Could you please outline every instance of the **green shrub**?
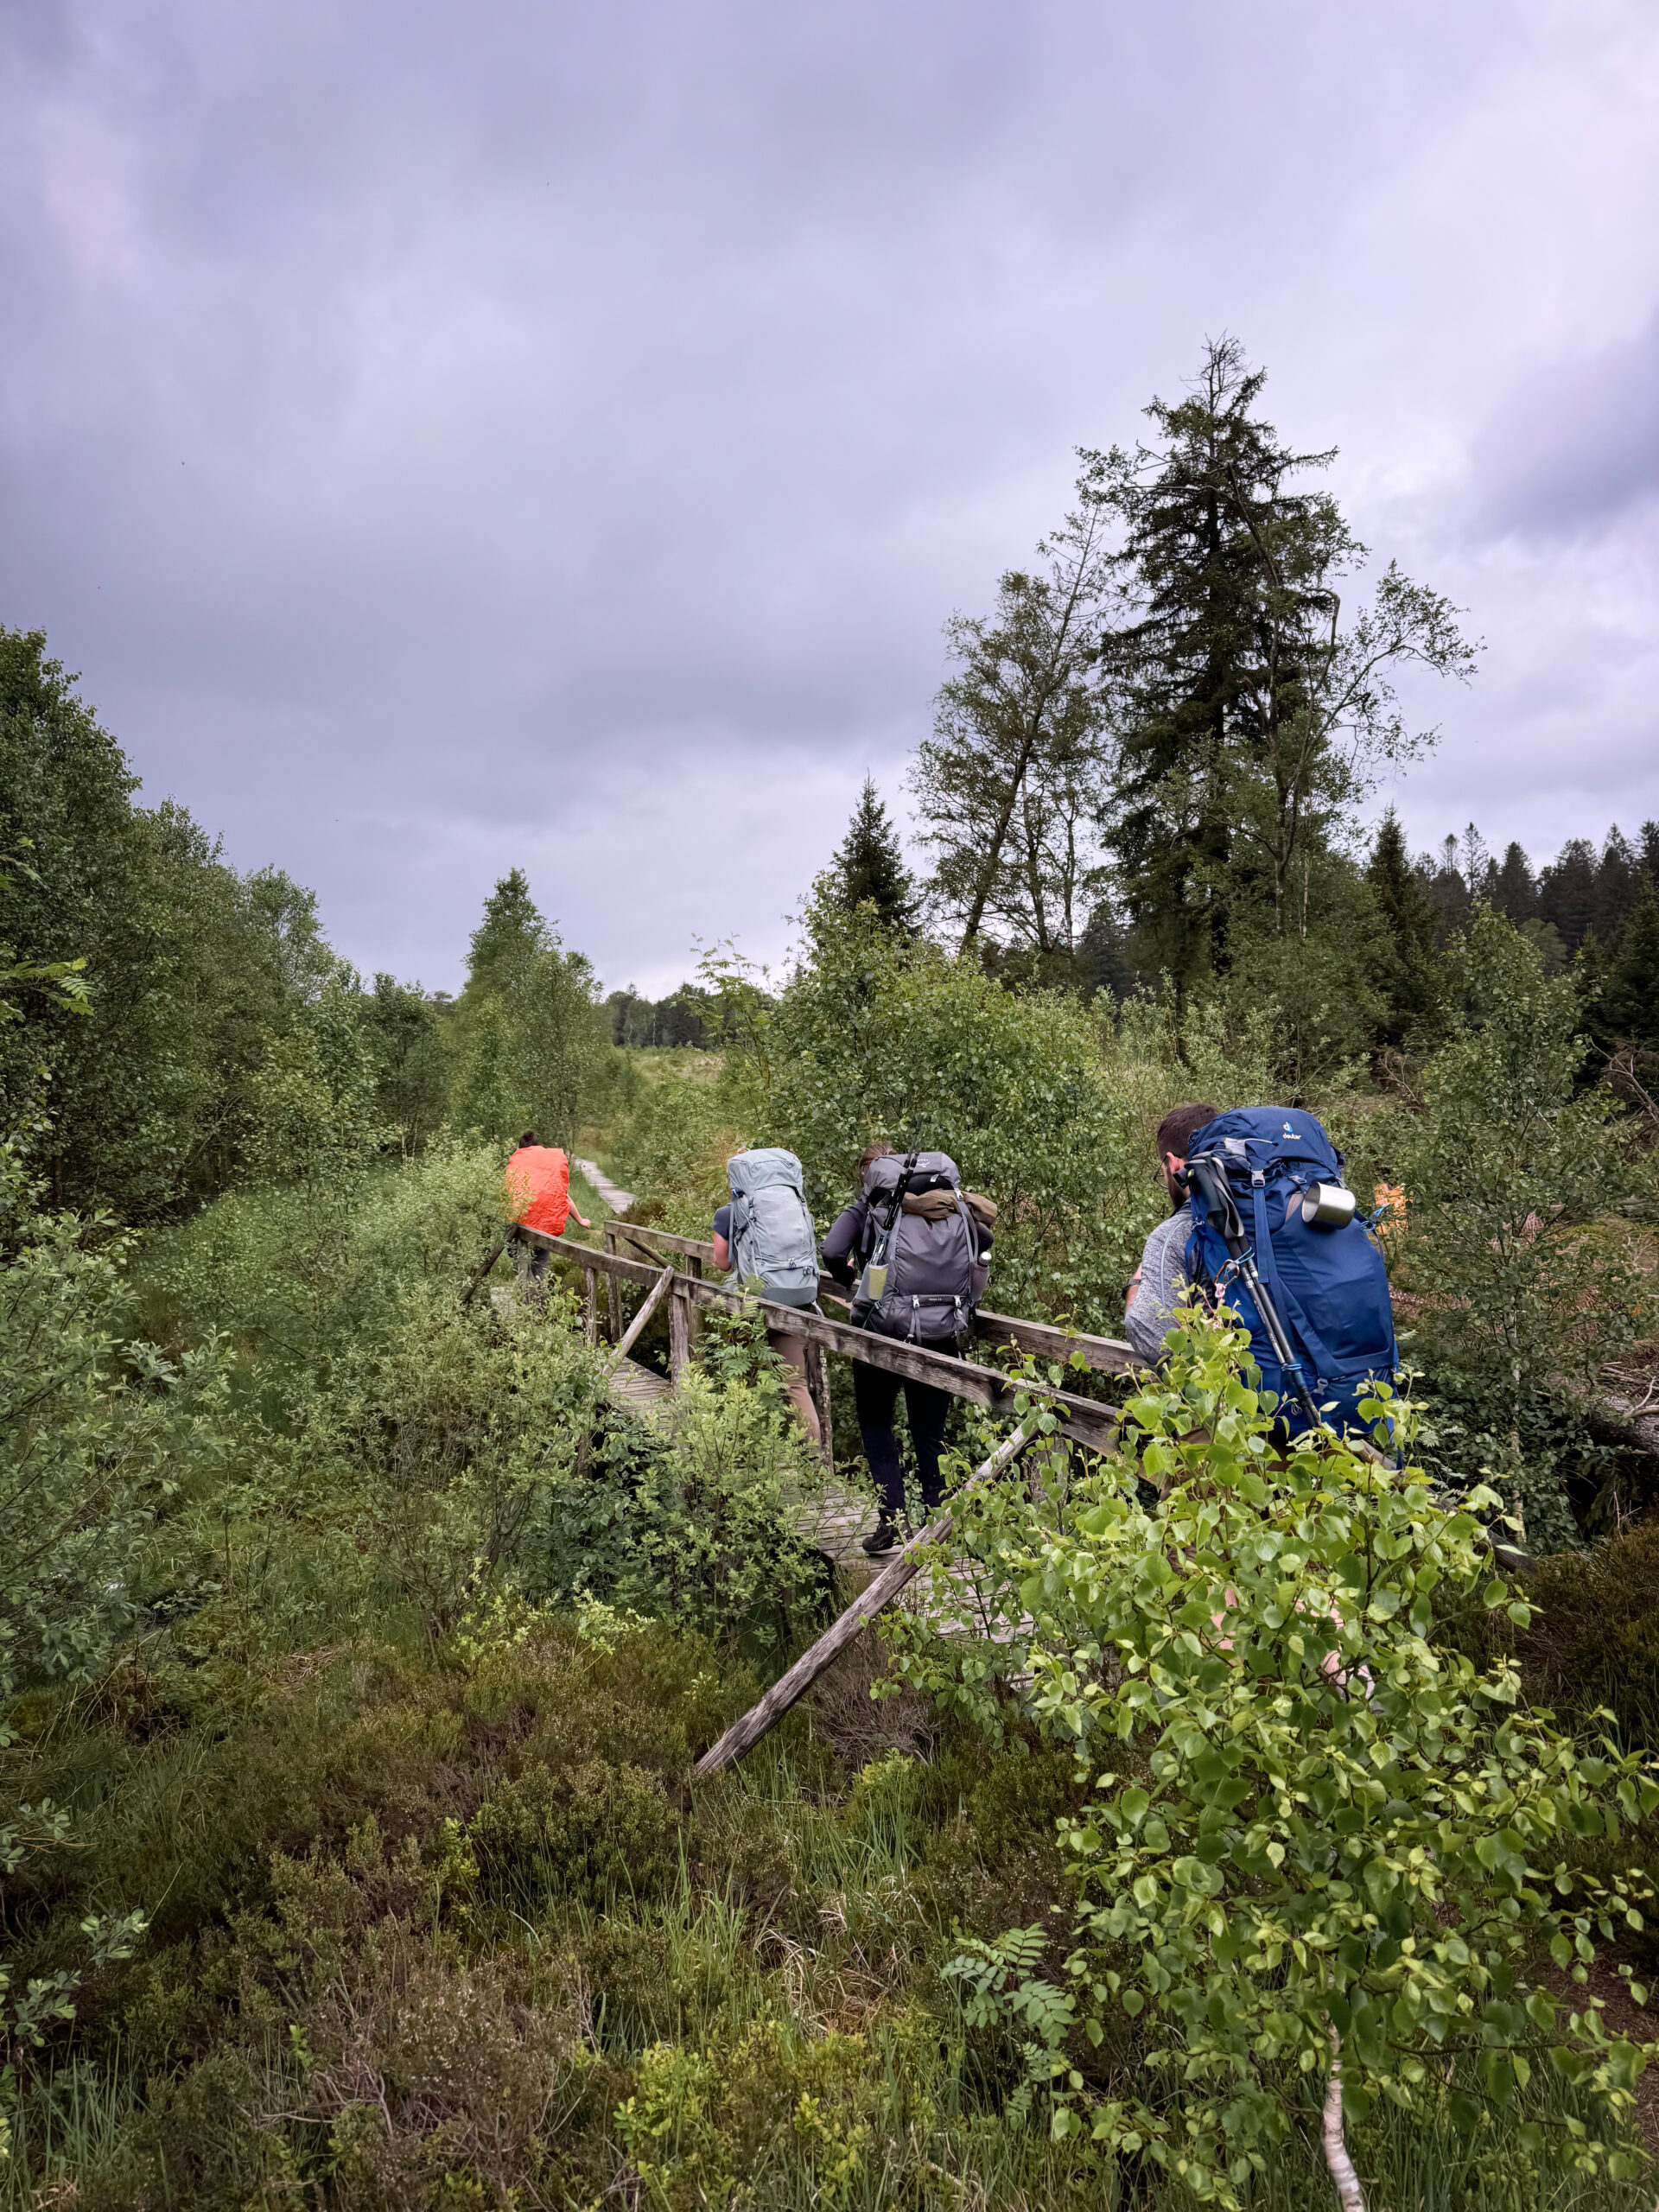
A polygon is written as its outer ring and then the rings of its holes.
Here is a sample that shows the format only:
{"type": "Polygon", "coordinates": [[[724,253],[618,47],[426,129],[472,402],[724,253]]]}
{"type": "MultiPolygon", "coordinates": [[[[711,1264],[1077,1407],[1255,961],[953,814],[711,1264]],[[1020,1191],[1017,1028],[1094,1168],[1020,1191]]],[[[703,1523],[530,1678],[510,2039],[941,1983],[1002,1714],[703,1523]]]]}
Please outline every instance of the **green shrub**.
{"type": "Polygon", "coordinates": [[[847,2202],[863,2183],[885,2099],[865,2037],[833,2032],[812,2038],[792,2022],[762,2019],[740,2033],[719,2033],[701,2050],[658,2043],[646,2050],[640,2062],[638,2088],[617,2113],[617,2126],[649,2199],[671,2212],[703,2212],[707,2206],[725,2204],[779,2164],[819,2202],[847,2202]]]}
{"type": "Polygon", "coordinates": [[[1605,1708],[1615,1715],[1626,1744],[1659,1751],[1659,1529],[1649,1524],[1582,1551],[1564,1553],[1541,1561],[1526,1586],[1531,1620],[1516,1637],[1515,1652],[1530,1694],[1541,1700],[1579,1714],[1605,1708]]]}
{"type": "MultiPolygon", "coordinates": [[[[1382,2098],[1431,2121],[1459,2064],[1448,2108],[1476,2167],[1552,2158],[1617,2179],[1638,2171],[1624,2136],[1644,2056],[1605,2027],[1596,1998],[1565,2009],[1534,1964],[1545,1955],[1582,1987],[1596,1949],[1649,1893],[1645,1879],[1567,1868],[1576,1840],[1618,1835],[1659,1804],[1650,1764],[1628,1755],[1588,1756],[1518,1705],[1513,1668],[1479,1669],[1430,1642],[1437,1611],[1478,1596],[1527,1628],[1530,1609],[1492,1573],[1472,1517],[1437,1508],[1425,1477],[1362,1460],[1324,1432],[1278,1452],[1243,1332],[1195,1321],[1177,1341],[1167,1375],[1129,1403],[1122,1455],[1081,1472],[1058,1460],[1041,1483],[962,1502],[968,1548],[995,1560],[1014,1663],[1031,1669],[1030,1710],[1090,1772],[1089,1802],[1061,1830],[1077,1902],[1063,1974],[1045,1970],[1052,1925],[964,1948],[952,1969],[972,1993],[969,2017],[1018,2020],[1031,2037],[1033,2077],[1057,2092],[1055,2124],[1122,2152],[1144,2152],[1206,2200],[1233,2206],[1316,2108],[1338,2035],[1345,2109],[1356,2122],[1382,2098]],[[1592,2093],[1587,2126],[1560,2145],[1514,2107],[1545,2053],[1558,2074],[1592,2093]],[[1128,2021],[1146,2038],[1145,2073],[1103,2090],[1087,2082],[1079,2052],[1121,2035],[1128,2021]],[[1185,2084],[1178,2101],[1158,2093],[1159,2075],[1185,2084]]],[[[963,1698],[982,1698],[958,1653],[912,1642],[905,1669],[963,1698]]]]}
{"type": "Polygon", "coordinates": [[[609,1165],[637,1198],[660,1208],[662,1225],[678,1234],[708,1236],[714,1211],[729,1198],[725,1162],[744,1145],[734,1102],[719,1081],[721,1063],[706,1054],[683,1052],[651,1055],[650,1078],[639,1083],[635,1098],[610,1147],[609,1165]]]}
{"type": "Polygon", "coordinates": [[[569,1463],[551,1489],[546,1549],[536,1588],[556,1602],[584,1592],[639,1615],[708,1633],[750,1637],[768,1649],[785,1642],[822,1593],[821,1568],[792,1530],[792,1516],[821,1486],[822,1476],[772,1374],[721,1380],[692,1365],[683,1374],[668,1427],[658,1429],[623,1417],[601,1427],[584,1460],[569,1463]]]}
{"type": "Polygon", "coordinates": [[[505,1783],[484,1802],[467,1832],[484,1877],[503,1891],[565,1897],[601,1907],[619,1897],[658,1895],[675,1880],[679,1868],[677,1826],[658,1778],[632,1765],[594,1759],[559,1775],[534,1764],[505,1783]]]}
{"type": "Polygon", "coordinates": [[[424,1858],[412,1838],[391,1852],[372,1821],[354,1832],[340,1854],[274,1863],[271,1911],[242,1912],[190,1954],[161,1963],[132,2023],[151,2050],[171,2054],[120,2171],[91,2195],[93,2204],[216,2208],[228,2202],[320,2202],[359,2209],[502,2203],[547,2177],[559,2128],[581,2104],[593,2069],[568,1984],[510,1951],[469,1963],[430,1933],[442,1903],[442,1866],[424,1858]]]}
{"type": "MultiPolygon", "coordinates": [[[[231,1449],[223,1348],[210,1341],[175,1363],[146,1347],[123,1346],[116,1325],[130,1241],[104,1219],[44,1212],[14,1143],[0,1143],[0,1236],[10,1255],[0,1274],[0,1707],[17,1683],[87,1677],[102,1669],[152,1592],[145,1546],[181,1487],[209,1479],[231,1449]]],[[[8,1732],[0,1709],[0,1744],[8,1732]]]]}
{"type": "Polygon", "coordinates": [[[1424,1110],[1399,1122],[1395,1165],[1406,1188],[1406,1232],[1398,1241],[1397,1280],[1423,1304],[1408,1349],[1423,1358],[1471,1433],[1470,1453],[1519,1493],[1533,1547],[1554,1549],[1575,1534],[1553,1467],[1524,1451],[1522,1428],[1533,1403],[1552,1390],[1586,1397],[1603,1363],[1652,1325],[1652,1292],[1631,1267],[1627,1238],[1599,1220],[1630,1185],[1611,1094],[1575,1089],[1586,1052],[1572,979],[1548,976],[1535,946],[1506,921],[1480,906],[1459,954],[1466,1001],[1449,1039],[1423,1071],[1424,1110]]]}
{"type": "Polygon", "coordinates": [[[798,1154],[821,1226],[855,1195],[855,1162],[871,1138],[940,1147],[957,1160],[966,1181],[1001,1207],[989,1302],[1002,1311],[1072,1314],[1090,1327],[1116,1321],[1142,1236],[1163,1206],[1153,1190],[1151,1147],[1143,1143],[1141,1101],[1109,1081],[1095,1021],[1077,999],[1059,991],[1015,996],[969,962],[950,958],[926,942],[904,940],[823,896],[809,910],[809,953],[772,1010],[758,1012],[728,1063],[728,1090],[741,1125],[798,1154]]]}
{"type": "Polygon", "coordinates": [[[136,1285],[136,1317],[158,1341],[188,1344],[218,1332],[234,1339],[262,1386],[282,1393],[296,1377],[336,1358],[363,1339],[383,1339],[412,1298],[419,1300],[438,1287],[458,1290],[500,1231],[504,1209],[503,1156],[498,1147],[438,1135],[417,1159],[349,1162],[289,1184],[272,1183],[231,1192],[187,1224],[160,1235],[144,1254],[136,1285]]]}

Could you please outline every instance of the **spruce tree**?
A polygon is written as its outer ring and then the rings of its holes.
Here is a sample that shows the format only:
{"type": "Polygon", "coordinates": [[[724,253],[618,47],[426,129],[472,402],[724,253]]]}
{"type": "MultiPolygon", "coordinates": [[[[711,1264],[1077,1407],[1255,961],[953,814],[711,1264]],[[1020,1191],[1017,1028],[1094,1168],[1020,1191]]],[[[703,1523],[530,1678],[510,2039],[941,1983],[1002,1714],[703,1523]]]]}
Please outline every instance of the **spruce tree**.
{"type": "Polygon", "coordinates": [[[1491,900],[1495,909],[1518,927],[1533,918],[1538,912],[1538,894],[1536,880],[1527,853],[1518,842],[1511,841],[1505,849],[1503,859],[1496,878],[1491,900]]]}
{"type": "Polygon", "coordinates": [[[914,936],[917,925],[917,896],[913,880],[904,861],[897,834],[872,779],[867,775],[844,840],[836,855],[833,870],[837,899],[849,912],[867,902],[874,906],[880,921],[890,930],[914,936]]]}
{"type": "Polygon", "coordinates": [[[467,994],[502,986],[506,977],[550,941],[546,924],[531,898],[526,876],[516,867],[497,882],[485,906],[482,919],[470,938],[467,994]]]}
{"type": "Polygon", "coordinates": [[[1597,865],[1592,925],[1598,936],[1610,946],[1616,944],[1639,896],[1639,859],[1616,823],[1610,830],[1597,865]]]}
{"type": "Polygon", "coordinates": [[[1123,533],[1116,561],[1120,617],[1101,639],[1100,666],[1119,734],[1121,765],[1110,826],[1120,893],[1138,929],[1143,965],[1166,967],[1182,982],[1230,963],[1230,934],[1258,907],[1275,938],[1306,938],[1311,887],[1338,824],[1351,817],[1382,766],[1413,757],[1433,734],[1409,735],[1396,707],[1390,674],[1402,662],[1464,677],[1473,663],[1449,602],[1388,567],[1371,600],[1343,625],[1342,578],[1367,557],[1328,492],[1298,481],[1331,464],[1335,451],[1297,452],[1256,411],[1266,372],[1250,369],[1234,340],[1211,342],[1194,391],[1178,404],[1155,400],[1147,410],[1160,433],[1156,447],[1089,455],[1091,495],[1115,514],[1123,533]]]}
{"type": "Polygon", "coordinates": [[[1421,874],[1411,861],[1403,832],[1394,810],[1389,808],[1380,824],[1366,873],[1370,886],[1389,928],[1393,956],[1387,975],[1380,980],[1386,1009],[1377,1024],[1379,1044],[1398,1046],[1432,1026],[1440,1001],[1440,972],[1436,954],[1437,916],[1421,874]]]}
{"type": "Polygon", "coordinates": [[[1599,1009],[1602,1022],[1617,1043],[1632,1043],[1649,1051],[1659,1047],[1659,886],[1645,869],[1638,879],[1636,903],[1628,918],[1600,990],[1599,1009]]]}
{"type": "Polygon", "coordinates": [[[1564,846],[1555,861],[1544,868],[1540,878],[1538,911],[1541,918],[1554,925],[1568,955],[1576,953],[1595,923],[1597,856],[1588,839],[1574,838],[1564,846]]]}
{"type": "Polygon", "coordinates": [[[516,868],[495,885],[471,942],[468,980],[454,1011],[454,1073],[451,1114],[458,1124],[510,1142],[528,1126],[544,1142],[569,1148],[598,1077],[600,1058],[609,1038],[609,1021],[597,1001],[595,977],[585,956],[563,950],[558,936],[536,907],[524,872],[516,868]]]}

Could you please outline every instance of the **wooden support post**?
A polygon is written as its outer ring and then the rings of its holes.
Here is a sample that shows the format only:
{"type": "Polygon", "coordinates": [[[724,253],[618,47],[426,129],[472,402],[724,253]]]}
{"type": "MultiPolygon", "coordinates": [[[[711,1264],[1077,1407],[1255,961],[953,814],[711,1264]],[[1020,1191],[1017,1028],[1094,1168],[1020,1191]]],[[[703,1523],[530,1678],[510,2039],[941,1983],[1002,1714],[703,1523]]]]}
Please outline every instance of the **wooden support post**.
{"type": "Polygon", "coordinates": [[[643,1332],[646,1323],[674,1280],[675,1271],[671,1264],[664,1268],[615,1350],[613,1364],[619,1364],[628,1353],[643,1332]]]}
{"type": "Polygon", "coordinates": [[[596,1345],[598,1338],[597,1305],[597,1291],[598,1272],[590,1267],[584,1271],[586,1294],[585,1329],[586,1339],[590,1346],[596,1345]]]}
{"type": "MultiPolygon", "coordinates": [[[[620,1282],[614,1274],[607,1274],[607,1285],[610,1342],[614,1345],[622,1335],[620,1282]]],[[[614,1256],[617,1251],[616,1233],[610,1225],[606,1224],[601,1230],[604,1250],[614,1256]]]]}
{"type": "Polygon", "coordinates": [[[835,1462],[829,1373],[825,1354],[818,1343],[809,1338],[805,1346],[805,1375],[810,1393],[818,1417],[822,1457],[826,1468],[833,1471],[835,1462]]]}
{"type": "Polygon", "coordinates": [[[461,1295],[461,1303],[463,1307],[467,1306],[505,1248],[511,1231],[505,1233],[492,1248],[470,1280],[461,1295]]]}
{"type": "MultiPolygon", "coordinates": [[[[762,1700],[728,1729],[693,1768],[694,1779],[705,1779],[736,1762],[787,1712],[874,1617],[893,1599],[918,1571],[925,1548],[943,1541],[953,1528],[953,1514],[948,1507],[901,1551],[865,1588],[853,1604],[772,1688],[762,1700]]],[[[1022,1424],[970,1477],[963,1490],[980,1488],[1000,1475],[1029,1440],[1029,1431],[1022,1424]]]]}
{"type": "Polygon", "coordinates": [[[689,1299],[677,1293],[671,1295],[669,1306],[670,1363],[671,1379],[677,1384],[689,1358],[689,1299]]]}

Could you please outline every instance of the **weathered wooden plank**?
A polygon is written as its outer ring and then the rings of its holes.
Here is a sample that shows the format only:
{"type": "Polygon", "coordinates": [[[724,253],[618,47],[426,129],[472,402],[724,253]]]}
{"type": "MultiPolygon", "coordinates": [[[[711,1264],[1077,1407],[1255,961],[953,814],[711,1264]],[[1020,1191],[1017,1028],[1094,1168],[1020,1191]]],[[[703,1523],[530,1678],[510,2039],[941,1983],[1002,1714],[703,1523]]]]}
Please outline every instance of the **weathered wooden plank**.
{"type": "MultiPolygon", "coordinates": [[[[620,1283],[614,1275],[607,1275],[607,1291],[610,1340],[613,1345],[622,1335],[621,1301],[620,1283]]],[[[614,1230],[607,1224],[602,1231],[603,1249],[613,1256],[616,1256],[617,1249],[614,1230]]]]}
{"type": "MultiPolygon", "coordinates": [[[[953,1528],[953,1510],[947,1507],[863,1590],[842,1615],[779,1679],[757,1704],[730,1727],[693,1767],[694,1779],[706,1779],[732,1764],[765,1735],[881,1610],[916,1576],[927,1548],[944,1541],[953,1528]]],[[[978,1467],[963,1487],[964,1491],[983,1486],[1001,1473],[1029,1440],[1029,1429],[1022,1425],[978,1467]]]]}
{"type": "MultiPolygon", "coordinates": [[[[756,1300],[715,1285],[681,1276],[683,1293],[700,1306],[734,1312],[757,1310],[767,1325],[804,1337],[828,1351],[942,1389],[948,1393],[995,1410],[1007,1405],[1020,1386],[996,1370],[919,1346],[899,1343],[817,1314],[756,1300]]],[[[1116,1409],[1061,1389],[1033,1384],[1031,1393],[1055,1409],[1067,1434],[1099,1450],[1111,1447],[1120,1425],[1116,1409]]],[[[557,1258],[594,1265],[622,1280],[645,1287],[660,1279],[652,1265],[527,1230],[521,1233],[557,1258]]]]}
{"type": "Polygon", "coordinates": [[[597,1294],[598,1271],[590,1267],[585,1270],[585,1336],[589,1345],[596,1345],[598,1338],[597,1313],[597,1294]]]}
{"type": "Polygon", "coordinates": [[[692,1302],[684,1294],[677,1289],[671,1294],[669,1301],[670,1367],[672,1380],[677,1384],[690,1357],[690,1334],[689,1318],[692,1302]]]}
{"type": "Polygon", "coordinates": [[[1062,1362],[1080,1351],[1091,1371],[1123,1375],[1139,1370],[1145,1364],[1128,1343],[1068,1331],[1057,1325],[982,1310],[976,1318],[976,1338],[993,1346],[1010,1345],[1044,1358],[1062,1362]]]}
{"type": "Polygon", "coordinates": [[[821,1450],[825,1466],[833,1471],[835,1463],[833,1430],[829,1379],[823,1347],[810,1339],[806,1344],[804,1358],[806,1381],[819,1421],[821,1450]]]}
{"type": "Polygon", "coordinates": [[[712,1258],[712,1243],[710,1240],[692,1238],[656,1228],[622,1222],[612,1222],[606,1226],[617,1236],[628,1241],[649,1254],[670,1252],[699,1259],[712,1258]]]}

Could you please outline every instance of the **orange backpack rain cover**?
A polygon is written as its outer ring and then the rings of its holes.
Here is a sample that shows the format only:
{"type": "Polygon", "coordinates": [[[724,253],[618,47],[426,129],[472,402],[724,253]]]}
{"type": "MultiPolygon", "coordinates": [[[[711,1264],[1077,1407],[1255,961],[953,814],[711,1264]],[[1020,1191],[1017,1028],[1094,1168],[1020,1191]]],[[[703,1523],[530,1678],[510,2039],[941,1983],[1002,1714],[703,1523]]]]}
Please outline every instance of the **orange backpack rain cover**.
{"type": "Polygon", "coordinates": [[[569,1169],[567,1155],[562,1148],[537,1146],[520,1147],[508,1161],[505,1177],[510,1214],[516,1222],[555,1237],[563,1234],[569,1213],[569,1169]]]}

